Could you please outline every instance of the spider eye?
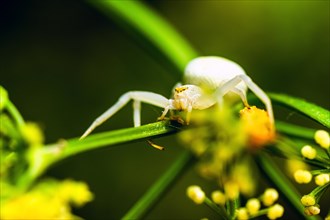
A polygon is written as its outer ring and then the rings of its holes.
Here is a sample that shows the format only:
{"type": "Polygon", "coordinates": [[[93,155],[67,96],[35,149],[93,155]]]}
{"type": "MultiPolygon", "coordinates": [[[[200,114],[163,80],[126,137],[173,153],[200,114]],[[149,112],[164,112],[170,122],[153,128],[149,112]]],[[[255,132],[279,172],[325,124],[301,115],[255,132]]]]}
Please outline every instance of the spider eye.
{"type": "Polygon", "coordinates": [[[177,93],[180,93],[188,89],[188,87],[186,86],[181,86],[183,87],[179,87],[175,88],[175,92],[177,93]]]}

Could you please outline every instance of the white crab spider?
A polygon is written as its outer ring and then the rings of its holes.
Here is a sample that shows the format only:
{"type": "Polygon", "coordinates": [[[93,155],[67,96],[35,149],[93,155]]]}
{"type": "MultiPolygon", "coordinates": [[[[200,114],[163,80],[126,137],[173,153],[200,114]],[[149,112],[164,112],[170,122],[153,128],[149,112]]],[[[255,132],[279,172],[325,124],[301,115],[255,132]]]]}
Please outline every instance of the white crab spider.
{"type": "Polygon", "coordinates": [[[94,121],[82,136],[81,139],[85,137],[101,124],[112,116],[131,100],[133,100],[134,117],[134,127],[140,126],[140,108],[141,102],[164,108],[163,112],[159,119],[164,119],[169,110],[180,110],[187,111],[186,119],[186,123],[189,124],[191,113],[193,109],[205,109],[210,107],[217,103],[221,104],[223,96],[229,92],[234,93],[240,96],[245,106],[248,106],[246,94],[248,88],[265,104],[270,120],[271,125],[273,126],[274,120],[271,101],[264,91],[256,85],[239,65],[234,62],[224,58],[212,56],[196,58],[189,62],[185,69],[184,78],[185,85],[179,85],[175,87],[174,94],[172,99],[168,99],[161,95],[152,92],[140,91],[131,91],[122,95],[116,103],[94,121]],[[212,92],[213,93],[204,93],[202,87],[212,92]]]}

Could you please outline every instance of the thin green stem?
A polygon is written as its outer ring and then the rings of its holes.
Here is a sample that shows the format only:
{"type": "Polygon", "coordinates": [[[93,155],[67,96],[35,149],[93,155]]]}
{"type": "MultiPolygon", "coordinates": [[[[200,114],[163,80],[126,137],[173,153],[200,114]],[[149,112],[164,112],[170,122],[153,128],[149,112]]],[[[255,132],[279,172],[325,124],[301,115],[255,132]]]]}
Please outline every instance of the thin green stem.
{"type": "Polygon", "coordinates": [[[240,207],[240,202],[239,198],[237,198],[233,200],[227,200],[226,203],[227,212],[230,217],[230,219],[235,219],[236,214],[236,210],[240,207]]]}
{"type": "Polygon", "coordinates": [[[6,103],[6,107],[8,111],[13,118],[17,124],[19,128],[22,128],[25,124],[25,122],[22,116],[13,103],[8,99],[6,103]]]}
{"type": "Polygon", "coordinates": [[[277,120],[276,123],[276,130],[280,132],[291,136],[308,139],[313,140],[314,140],[314,135],[316,131],[315,129],[311,129],[300,126],[295,125],[284,122],[277,120]]]}
{"type": "Polygon", "coordinates": [[[135,219],[141,219],[156,203],[163,196],[165,191],[180,177],[185,170],[189,168],[193,161],[193,157],[191,153],[186,150],[168,169],[151,187],[134,205],[123,217],[122,219],[128,220],[135,219]]]}
{"type": "Polygon", "coordinates": [[[204,203],[210,208],[214,211],[221,216],[221,219],[228,220],[230,219],[226,212],[226,211],[223,206],[219,206],[215,204],[212,200],[207,197],[205,197],[204,203]]]}
{"type": "Polygon", "coordinates": [[[172,134],[180,129],[173,125],[172,125],[170,121],[162,121],[158,122],[152,123],[138,127],[132,128],[127,128],[98,134],[92,135],[82,140],[76,138],[68,140],[63,149],[59,159],[63,159],[79,153],[112,145],[115,145],[128,142],[155,137],[172,134]]]}
{"type": "Polygon", "coordinates": [[[304,215],[304,208],[300,201],[301,197],[300,193],[297,190],[294,186],[287,178],[272,160],[270,156],[269,155],[264,153],[260,153],[257,157],[260,167],[262,170],[277,187],[281,192],[289,201],[293,206],[302,216],[303,217],[309,219],[316,219],[316,217],[308,217],[304,215]]]}
{"type": "Polygon", "coordinates": [[[311,195],[312,195],[316,197],[316,203],[318,203],[320,199],[327,189],[329,188],[330,184],[330,183],[326,183],[328,184],[325,184],[321,186],[316,187],[311,193],[308,194],[311,195]]]}
{"type": "Polygon", "coordinates": [[[90,150],[94,150],[106,147],[114,146],[116,145],[145,139],[158,137],[172,134],[180,130],[180,128],[174,125],[169,121],[158,122],[149,124],[134,128],[129,128],[106,132],[92,135],[82,140],[75,138],[67,140],[62,140],[57,143],[38,149],[33,153],[34,162],[29,168],[24,177],[22,177],[22,184],[31,183],[44,172],[47,168],[55,163],[64,159],[90,150]]]}

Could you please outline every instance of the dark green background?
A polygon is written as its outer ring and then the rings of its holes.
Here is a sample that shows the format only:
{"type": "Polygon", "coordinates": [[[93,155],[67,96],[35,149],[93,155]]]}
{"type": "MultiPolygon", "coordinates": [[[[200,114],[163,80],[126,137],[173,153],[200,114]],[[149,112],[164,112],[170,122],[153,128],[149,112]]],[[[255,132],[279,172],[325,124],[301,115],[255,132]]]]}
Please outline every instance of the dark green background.
{"type": "MultiPolygon", "coordinates": [[[[81,135],[91,121],[114,103],[120,95],[129,90],[147,90],[169,96],[171,88],[180,78],[146,47],[84,1],[26,1],[16,2],[7,0],[0,3],[0,63],[1,83],[9,92],[11,100],[16,104],[26,120],[36,121],[43,127],[48,144],[62,138],[69,138],[81,135]]],[[[147,1],[148,4],[168,20],[202,55],[216,55],[226,57],[239,63],[261,88],[267,91],[285,93],[306,99],[326,108],[330,109],[329,68],[329,1],[147,1]]],[[[88,182],[95,195],[95,200],[75,213],[87,219],[119,219],[143,193],[166,169],[183,150],[176,141],[176,137],[172,136],[155,141],[166,147],[166,151],[162,152],[151,148],[144,142],[134,143],[88,153],[66,160],[51,169],[48,174],[60,179],[71,178],[88,182]]],[[[185,197],[185,188],[191,184],[200,184],[209,192],[217,187],[213,184],[205,182],[196,176],[194,170],[190,170],[153,210],[146,218],[151,219],[201,219],[202,217],[215,218],[213,212],[203,206],[196,206],[185,197]]],[[[128,106],[95,131],[113,130],[132,126],[132,110],[128,106]]],[[[154,122],[162,110],[151,106],[143,106],[143,123],[154,122]]],[[[289,121],[299,122],[301,118],[287,111],[282,117],[289,121]]],[[[315,125],[307,121],[308,125],[315,125]]]]}

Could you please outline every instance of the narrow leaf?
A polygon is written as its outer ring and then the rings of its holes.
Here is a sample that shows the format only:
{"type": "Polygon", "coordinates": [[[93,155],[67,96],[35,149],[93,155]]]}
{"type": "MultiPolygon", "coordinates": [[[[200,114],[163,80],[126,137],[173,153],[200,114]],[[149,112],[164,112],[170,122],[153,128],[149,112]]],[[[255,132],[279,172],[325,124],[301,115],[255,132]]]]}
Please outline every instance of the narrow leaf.
{"type": "Polygon", "coordinates": [[[193,156],[190,152],[186,151],[181,155],[179,157],[167,170],[150,188],[134,205],[125,215],[122,219],[128,220],[133,219],[140,219],[155,205],[157,201],[161,199],[165,191],[169,189],[179,177],[189,166],[193,160],[193,156]]]}
{"type": "Polygon", "coordinates": [[[268,94],[273,101],[296,110],[302,113],[318,122],[327,127],[330,128],[330,111],[327,110],[323,108],[312,103],[306,101],[302,99],[282,94],[270,93],[268,94]]]}
{"type": "Polygon", "coordinates": [[[172,134],[180,129],[174,125],[169,121],[162,121],[145,125],[138,127],[128,128],[112,131],[91,135],[86,138],[82,140],[76,138],[68,140],[65,145],[59,159],[61,159],[81,153],[89,150],[112,146],[116,145],[130,142],[138,140],[145,139],[167,135],[172,134]]]}

